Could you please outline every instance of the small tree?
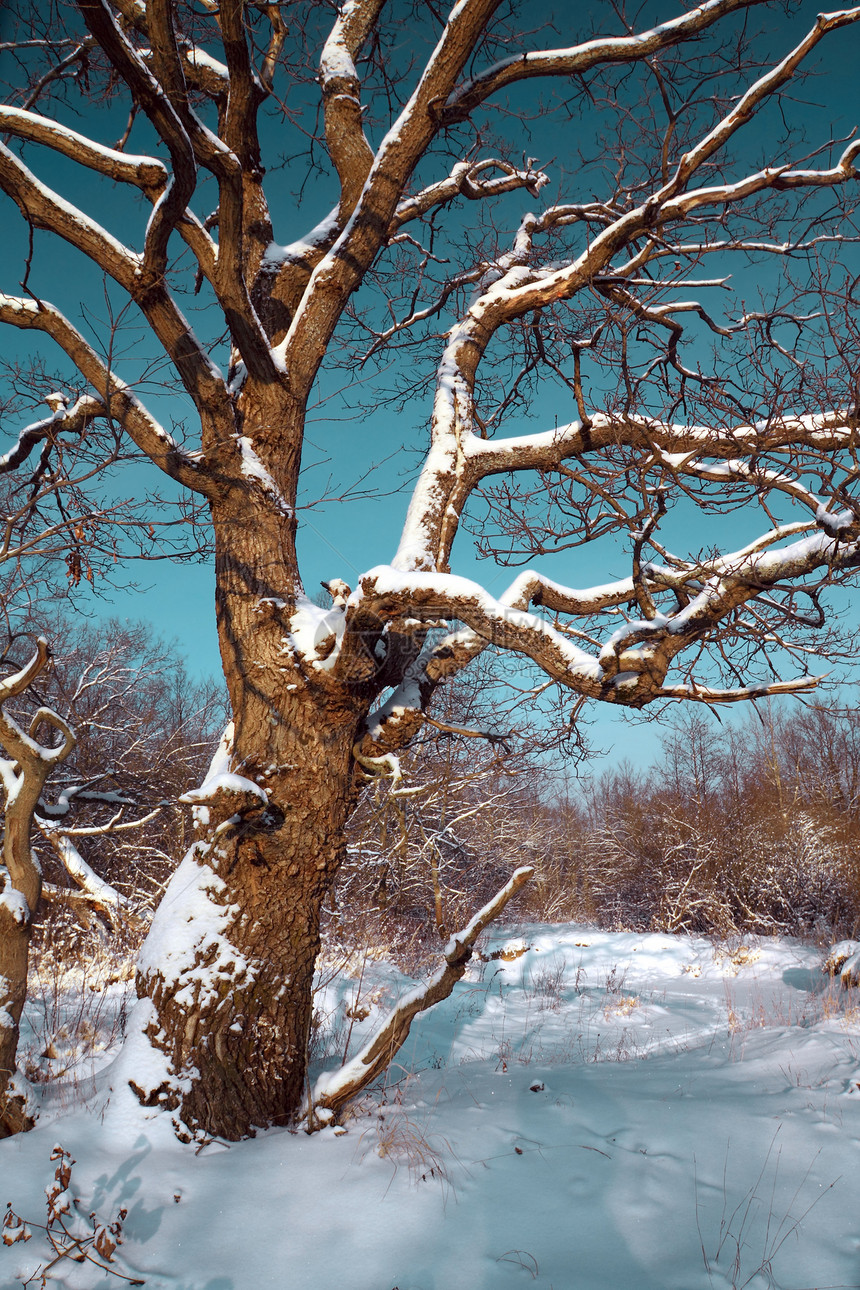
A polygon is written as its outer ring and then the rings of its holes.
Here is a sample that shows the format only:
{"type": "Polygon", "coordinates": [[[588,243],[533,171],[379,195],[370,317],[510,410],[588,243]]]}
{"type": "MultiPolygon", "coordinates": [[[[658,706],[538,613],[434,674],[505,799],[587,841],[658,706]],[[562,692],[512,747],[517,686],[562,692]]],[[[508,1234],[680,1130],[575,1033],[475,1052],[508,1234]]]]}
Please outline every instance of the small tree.
{"type": "Polygon", "coordinates": [[[153,639],[148,629],[108,622],[98,636],[87,626],[74,629],[53,615],[50,635],[64,650],[60,664],[49,664],[48,646],[41,637],[32,661],[0,682],[0,744],[7,757],[1,759],[3,860],[0,876],[0,1133],[16,1130],[28,1121],[26,1091],[20,1078],[12,1080],[21,1014],[26,995],[29,950],[35,933],[51,921],[53,949],[68,958],[80,955],[81,924],[87,932],[100,919],[114,932],[132,930],[141,935],[148,910],[179,858],[169,850],[176,826],[163,818],[176,796],[196,782],[205,766],[215,721],[222,717],[223,701],[213,686],[189,682],[172,649],[153,639]],[[69,911],[77,921],[77,935],[64,935],[58,928],[58,910],[69,911]],[[43,746],[35,738],[46,726],[62,736],[43,746]]]}
{"type": "Polygon", "coordinates": [[[580,11],[568,6],[531,35],[529,4],[463,0],[451,7],[350,0],[333,16],[317,2],[282,7],[224,0],[194,9],[173,0],[80,0],[58,43],[51,7],[6,6],[12,101],[0,110],[0,185],[36,235],[16,294],[0,295],[0,321],[58,345],[79,374],[81,393],[58,406],[48,429],[23,431],[6,462],[23,467],[38,447],[49,459],[78,434],[120,429],[155,467],[207,505],[214,529],[217,623],[234,724],[212,775],[194,799],[200,834],[162,903],[142,964],[138,1026],[158,1058],[140,1095],[190,1128],[234,1137],[296,1115],[304,1102],[312,982],[322,904],[343,859],[345,827],[369,763],[383,771],[423,727],[433,693],[492,643],[532,661],[550,684],[574,696],[640,708],[664,696],[716,703],[808,688],[808,633],[822,624],[821,590],[857,564],[860,511],[854,498],[858,345],[850,249],[860,140],[801,139],[790,86],[806,64],[860,20],[857,8],[819,16],[806,33],[774,28],[767,60],[748,29],[758,0],[707,0],[652,27],[631,25],[607,3],[592,37],[582,39],[580,11]],[[295,542],[307,407],[325,365],[388,362],[396,345],[405,349],[393,397],[410,402],[427,392],[422,464],[392,563],[328,582],[332,608],[321,611],[305,595],[295,542]],[[42,229],[83,253],[108,300],[136,306],[195,413],[196,440],[165,428],[92,318],[78,327],[39,284],[42,229]],[[455,538],[471,522],[502,565],[618,538],[630,569],[580,589],[528,566],[501,592],[451,572],[455,538]],[[334,181],[337,201],[326,219],[286,243],[262,156],[285,146],[334,181]],[[121,238],[30,170],[56,153],[146,201],[149,216],[121,238]],[[715,514],[754,499],[763,529],[717,551],[704,533],[682,554],[669,526],[677,500],[715,514]],[[518,154],[528,141],[520,106],[538,77],[553,91],[563,155],[552,176],[518,154]],[[760,304],[719,304],[731,261],[774,257],[790,269],[760,304]],[[556,405],[536,432],[517,423],[540,382],[556,405]],[[81,87],[104,94],[73,125],[60,121],[81,87]],[[179,299],[199,289],[204,305],[190,326],[179,299]],[[495,105],[514,123],[496,148],[495,105]],[[118,146],[113,104],[131,112],[118,146]],[[802,660],[801,676],[779,679],[792,656],[802,660]]]}
{"type": "Polygon", "coordinates": [[[74,735],[66,723],[48,708],[37,709],[26,731],[4,710],[6,703],[22,693],[45,667],[49,656],[46,642],[41,639],[30,662],[0,683],[0,741],[9,758],[0,760],[4,798],[3,863],[0,869],[0,1135],[20,1130],[31,1122],[25,1091],[13,1083],[19,1024],[26,995],[28,955],[33,924],[41,896],[41,870],[31,848],[32,823],[38,800],[50,771],[68,757],[74,746],[74,735]],[[41,745],[35,737],[42,726],[57,732],[60,741],[41,745]]]}

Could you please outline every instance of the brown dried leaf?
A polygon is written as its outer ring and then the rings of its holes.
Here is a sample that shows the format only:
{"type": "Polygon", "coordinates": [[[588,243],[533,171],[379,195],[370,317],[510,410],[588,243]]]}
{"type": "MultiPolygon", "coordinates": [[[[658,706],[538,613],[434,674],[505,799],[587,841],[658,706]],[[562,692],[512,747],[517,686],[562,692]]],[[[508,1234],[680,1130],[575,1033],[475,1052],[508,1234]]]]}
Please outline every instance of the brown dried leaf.
{"type": "Polygon", "coordinates": [[[7,1202],[7,1211],[2,1222],[2,1240],[5,1245],[10,1246],[19,1241],[25,1242],[31,1238],[32,1234],[24,1221],[11,1209],[11,1204],[7,1202]]]}
{"type": "Polygon", "coordinates": [[[102,1225],[96,1229],[94,1241],[94,1245],[96,1250],[106,1262],[112,1262],[112,1256],[119,1242],[118,1239],[114,1240],[108,1228],[102,1225]]]}

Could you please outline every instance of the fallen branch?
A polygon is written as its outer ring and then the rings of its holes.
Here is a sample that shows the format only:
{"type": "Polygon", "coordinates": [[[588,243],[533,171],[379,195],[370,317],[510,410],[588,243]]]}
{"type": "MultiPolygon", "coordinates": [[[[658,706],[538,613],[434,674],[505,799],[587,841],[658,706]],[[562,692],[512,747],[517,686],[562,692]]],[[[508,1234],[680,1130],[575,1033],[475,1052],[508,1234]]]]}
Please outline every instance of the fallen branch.
{"type": "Polygon", "coordinates": [[[450,996],[456,983],[464,976],[476,940],[482,931],[498,917],[512,898],[534,874],[532,866],[517,869],[505,886],[478,912],[464,929],[451,936],[444,949],[445,964],[426,983],[415,988],[398,1001],[373,1039],[339,1070],[325,1073],[318,1078],[313,1093],[308,1130],[313,1131],[330,1122],[344,1106],[384,1072],[406,1040],[415,1016],[450,996]]]}

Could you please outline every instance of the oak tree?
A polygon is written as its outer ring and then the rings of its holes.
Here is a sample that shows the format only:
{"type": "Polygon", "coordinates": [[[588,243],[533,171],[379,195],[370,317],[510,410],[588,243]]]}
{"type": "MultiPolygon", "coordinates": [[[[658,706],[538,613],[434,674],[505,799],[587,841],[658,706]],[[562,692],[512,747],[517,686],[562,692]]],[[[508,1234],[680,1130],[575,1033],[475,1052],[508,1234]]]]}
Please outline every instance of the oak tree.
{"type": "MultiPolygon", "coordinates": [[[[193,795],[198,837],[167,890],[140,965],[136,1042],[149,1050],[135,1083],[142,1100],[171,1108],[184,1129],[236,1136],[295,1117],[304,1105],[312,981],[322,906],[343,858],[345,826],[366,775],[398,774],[396,754],[422,730],[436,690],[492,644],[518,655],[577,705],[593,699],[638,709],[663,698],[720,703],[809,688],[810,636],[824,621],[826,587],[858,564],[856,256],[857,138],[839,137],[797,96],[798,77],[856,37],[860,8],[809,16],[802,5],[770,10],[757,0],[706,0],[688,9],[661,2],[632,15],[615,3],[582,8],[504,0],[347,0],[341,5],[260,0],[80,0],[70,7],[7,5],[3,45],[13,91],[0,111],[0,185],[32,232],[18,277],[6,266],[0,321],[62,350],[80,384],[19,435],[5,461],[16,468],[118,427],[152,466],[208,507],[214,536],[217,627],[233,722],[205,785],[193,795]],[[343,399],[354,409],[386,394],[424,422],[416,441],[422,456],[396,550],[348,584],[335,567],[326,583],[332,605],[322,610],[305,593],[296,547],[308,408],[328,369],[347,369],[343,399]],[[38,274],[46,232],[87,259],[95,299],[138,311],[194,415],[194,433],[167,426],[89,307],[80,325],[53,301],[38,274]],[[275,181],[283,154],[291,175],[338,186],[331,213],[308,230],[275,181]],[[525,565],[501,592],[455,569],[468,528],[497,567],[525,565]],[[108,182],[141,194],[146,212],[110,232],[94,198],[108,182]],[[58,157],[93,175],[91,200],[80,183],[63,196],[49,181],[58,157]],[[748,503],[761,526],[750,534],[747,509],[715,546],[714,517],[748,503]],[[692,544],[673,521],[678,506],[704,517],[692,544]],[[596,553],[576,580],[566,553],[585,546],[596,553]],[[759,265],[735,293],[729,275],[759,265]],[[522,156],[530,138],[549,161],[522,156]],[[610,573],[592,570],[610,551],[610,573]]],[[[330,1111],[391,1053],[411,1019],[401,1009],[365,1061],[319,1096],[330,1111]]],[[[421,1006],[452,986],[480,927],[522,883],[517,877],[454,944],[421,1006]]],[[[374,457],[374,416],[363,436],[374,457]]]]}

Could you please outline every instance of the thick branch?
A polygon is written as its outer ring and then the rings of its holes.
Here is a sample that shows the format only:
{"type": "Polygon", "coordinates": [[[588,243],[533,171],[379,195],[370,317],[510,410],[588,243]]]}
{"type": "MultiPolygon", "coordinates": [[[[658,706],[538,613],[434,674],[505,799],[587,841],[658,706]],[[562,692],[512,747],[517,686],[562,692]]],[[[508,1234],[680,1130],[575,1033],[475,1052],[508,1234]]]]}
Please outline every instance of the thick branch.
{"type": "Polygon", "coordinates": [[[33,817],[44,784],[50,771],[68,757],[75,745],[75,736],[66,722],[51,709],[40,708],[32,720],[28,734],[2,707],[8,699],[21,694],[46,666],[49,656],[47,644],[41,637],[37,643],[36,653],[27,665],[0,683],[0,744],[15,763],[12,772],[14,785],[4,784],[6,792],[3,847],[3,865],[8,875],[7,883],[25,899],[28,920],[37,910],[41,886],[41,876],[31,854],[30,840],[33,817]],[[34,739],[37,728],[44,723],[58,731],[62,738],[56,746],[43,746],[34,739]]]}
{"type": "MultiPolygon", "coordinates": [[[[342,649],[347,660],[352,633],[367,633],[373,625],[410,617],[425,621],[458,619],[472,629],[461,642],[458,635],[434,646],[434,656],[447,656],[456,671],[489,642],[531,658],[553,681],[584,696],[639,708],[666,694],[665,675],[675,656],[702,639],[734,610],[781,583],[794,583],[821,568],[851,569],[857,566],[860,548],[855,525],[847,525],[838,537],[822,531],[776,549],[756,542],[743,551],[719,559],[704,579],[699,565],[666,572],[643,562],[641,576],[653,590],[663,585],[683,586],[689,595],[673,612],[627,622],[610,636],[597,655],[584,650],[565,633],[528,609],[527,598],[534,592],[555,602],[558,612],[589,614],[618,603],[629,587],[629,599],[635,598],[634,580],[581,594],[530,575],[520,576],[499,600],[471,580],[448,574],[403,573],[382,567],[365,573],[350,603],[342,649]]],[[[417,677],[406,685],[416,693],[410,702],[402,693],[396,702],[419,710],[426,706],[417,677]]],[[[424,664],[430,692],[437,677],[424,664]]],[[[370,731],[374,742],[382,731],[370,731]]],[[[364,756],[373,751],[362,746],[364,756]]]]}
{"type": "MultiPolygon", "coordinates": [[[[153,45],[152,59],[160,84],[117,25],[104,0],[78,0],[88,26],[170,150],[174,176],[154,208],[146,234],[145,275],[137,291],[131,291],[164,342],[162,315],[169,300],[163,281],[168,237],[186,215],[188,202],[196,184],[197,159],[218,177],[220,196],[220,250],[212,280],[237,345],[249,371],[265,382],[279,379],[267,340],[248,296],[242,252],[243,206],[241,163],[232,150],[202,124],[188,105],[181,62],[172,23],[172,10],[166,0],[155,0],[148,12],[148,24],[153,45]]],[[[167,348],[175,362],[189,363],[185,351],[167,348]]],[[[189,379],[179,368],[187,389],[189,379]]]]}
{"type": "Polygon", "coordinates": [[[359,0],[343,7],[324,46],[320,62],[320,79],[322,88],[326,144],[340,182],[341,190],[337,216],[338,226],[342,228],[354,209],[372,165],[373,153],[363,131],[360,86],[354,61],[377,21],[386,0],[359,0]]]}
{"type": "Polygon", "coordinates": [[[159,807],[139,819],[119,824],[116,819],[105,825],[81,829],[69,829],[36,816],[36,823],[43,836],[49,843],[78,890],[74,891],[55,887],[42,893],[59,901],[82,902],[102,913],[115,931],[123,921],[135,921],[129,915],[129,900],[94,871],[79,852],[72,839],[81,836],[109,836],[121,830],[136,829],[149,822],[159,814],[159,807]]]}
{"type": "Polygon", "coordinates": [[[463,120],[483,101],[506,86],[521,80],[539,76],[577,76],[605,64],[639,61],[694,36],[734,11],[746,9],[765,0],[709,0],[686,14],[638,34],[599,38],[571,48],[528,52],[511,56],[464,84],[448,97],[440,113],[445,124],[463,120]]]}
{"type": "Polygon", "coordinates": [[[37,179],[32,173],[4,144],[0,143],[0,187],[16,202],[25,220],[34,227],[55,233],[85,254],[133,296],[137,286],[137,274],[141,264],[141,257],[122,244],[95,221],[69,204],[37,179]]]}
{"type": "Polygon", "coordinates": [[[315,1086],[313,1098],[313,1113],[330,1112],[320,1118],[326,1122],[386,1070],[408,1037],[412,1022],[417,1015],[450,996],[456,984],[464,975],[476,941],[481,932],[502,913],[509,902],[534,874],[534,868],[523,867],[515,871],[506,885],[481,909],[464,929],[451,937],[444,950],[445,964],[425,985],[417,987],[398,1002],[383,1023],[375,1037],[339,1071],[322,1075],[315,1086]]]}
{"type": "Polygon", "coordinates": [[[60,123],[38,114],[13,107],[0,105],[0,132],[8,133],[22,139],[41,144],[113,180],[130,184],[147,191],[158,192],[167,185],[168,173],[163,163],[153,157],[132,155],[101,145],[60,123]]]}
{"type": "MultiPolygon", "coordinates": [[[[0,321],[25,329],[34,329],[46,333],[56,341],[99,395],[102,412],[95,412],[93,402],[84,405],[82,416],[106,415],[114,419],[127,430],[139,448],[168,475],[190,488],[206,496],[213,494],[214,486],[201,459],[188,456],[151,415],[121,379],[114,375],[83,337],[55,307],[45,302],[0,295],[0,321]]],[[[72,408],[51,419],[44,434],[38,433],[38,439],[66,428],[75,429],[75,425],[64,426],[64,418],[75,414],[84,401],[80,400],[72,408]]],[[[35,436],[30,444],[26,443],[26,430],[14,452],[22,460],[38,440],[35,436]]],[[[40,427],[30,427],[38,432],[40,427]]]]}
{"type": "Polygon", "coordinates": [[[291,385],[301,397],[308,392],[350,293],[359,285],[388,234],[403,188],[439,128],[435,106],[447,97],[486,24],[502,0],[463,0],[454,8],[413,94],[380,146],[355,212],[334,249],[317,265],[279,351],[289,366],[291,385]]]}

